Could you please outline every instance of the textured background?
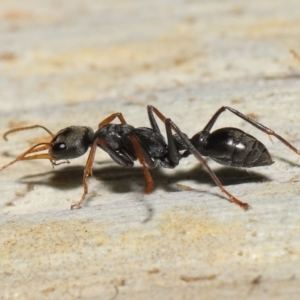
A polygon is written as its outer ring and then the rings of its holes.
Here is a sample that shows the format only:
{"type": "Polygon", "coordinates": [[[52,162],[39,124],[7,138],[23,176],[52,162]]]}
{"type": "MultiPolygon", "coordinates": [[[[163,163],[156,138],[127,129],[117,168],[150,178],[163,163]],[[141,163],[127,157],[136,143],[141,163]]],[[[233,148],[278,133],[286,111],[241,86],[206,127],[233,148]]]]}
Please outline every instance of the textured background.
{"type": "MultiPolygon", "coordinates": [[[[1,201],[0,258],[0,299],[112,299],[117,292],[117,299],[238,299],[299,299],[300,261],[299,157],[276,139],[272,139],[226,111],[214,127],[230,126],[239,127],[260,139],[269,149],[275,161],[272,166],[248,170],[224,168],[209,160],[210,165],[227,189],[240,199],[251,204],[253,210],[245,212],[228,201],[193,157],[183,160],[176,170],[152,170],[157,189],[148,197],[142,194],[145,182],[141,168],[125,169],[115,165],[107,155],[99,150],[94,164],[94,178],[89,180],[90,193],[84,209],[71,212],[70,205],[80,199],[82,191],[82,173],[87,156],[74,160],[71,165],[62,165],[53,170],[47,161],[20,162],[0,172],[1,201]],[[151,221],[143,224],[150,206],[154,212],[151,221]]],[[[98,123],[113,112],[120,111],[133,126],[149,126],[146,111],[147,103],[156,106],[190,136],[201,130],[215,111],[222,105],[229,105],[254,118],[281,134],[296,147],[300,148],[299,122],[300,74],[300,20],[298,1],[263,1],[251,4],[238,1],[151,0],[29,1],[0,1],[0,132],[19,126],[42,124],[54,132],[70,125],[85,125],[97,128],[98,123]]],[[[8,142],[0,141],[0,164],[5,164],[33,144],[50,139],[41,129],[11,135],[8,142]]]]}

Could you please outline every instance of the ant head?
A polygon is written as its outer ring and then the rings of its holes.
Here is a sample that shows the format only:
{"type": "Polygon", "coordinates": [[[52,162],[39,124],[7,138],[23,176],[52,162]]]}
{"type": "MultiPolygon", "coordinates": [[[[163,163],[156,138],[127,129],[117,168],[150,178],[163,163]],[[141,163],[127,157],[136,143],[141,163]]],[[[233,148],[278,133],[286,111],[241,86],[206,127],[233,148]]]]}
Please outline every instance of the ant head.
{"type": "Polygon", "coordinates": [[[51,144],[49,151],[54,160],[69,159],[76,158],[84,154],[88,150],[89,146],[93,143],[94,135],[94,131],[90,127],[78,126],[70,126],[58,132],[58,134],[52,139],[51,144]]]}
{"type": "Polygon", "coordinates": [[[60,131],[55,135],[50,131],[46,128],[40,125],[35,125],[31,126],[23,127],[13,129],[6,132],[3,137],[7,141],[7,136],[12,133],[19,131],[36,128],[41,128],[45,130],[50,134],[52,138],[52,142],[45,142],[39,143],[34,145],[10,162],[0,168],[0,171],[6,168],[19,161],[24,160],[45,159],[49,159],[53,165],[56,165],[54,161],[59,160],[66,160],[78,157],[84,154],[92,144],[94,140],[94,134],[93,130],[89,127],[78,126],[74,126],[68,127],[60,131]],[[48,150],[48,153],[40,153],[45,150],[48,150]]]}

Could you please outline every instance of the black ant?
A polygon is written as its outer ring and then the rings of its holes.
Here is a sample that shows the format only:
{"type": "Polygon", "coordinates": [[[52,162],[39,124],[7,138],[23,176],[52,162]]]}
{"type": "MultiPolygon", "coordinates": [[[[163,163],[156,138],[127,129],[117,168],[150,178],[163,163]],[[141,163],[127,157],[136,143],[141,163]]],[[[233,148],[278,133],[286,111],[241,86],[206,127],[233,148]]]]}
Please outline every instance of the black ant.
{"type": "Polygon", "coordinates": [[[190,139],[177,126],[171,119],[167,118],[155,107],[148,105],[147,110],[151,128],[143,127],[136,128],[126,123],[122,113],[114,113],[99,124],[99,128],[95,133],[90,127],[80,126],[71,126],[61,130],[55,135],[45,127],[38,125],[17,128],[7,131],[3,136],[6,141],[9,134],[18,131],[36,128],[41,128],[47,131],[52,137],[51,142],[38,143],[20,155],[14,160],[0,168],[0,171],[21,160],[44,159],[49,159],[53,166],[63,163],[69,163],[68,159],[76,158],[83,155],[91,147],[84,171],[83,178],[84,191],[79,202],[72,205],[70,209],[81,208],[88,192],[88,176],[92,174],[92,167],[97,147],[107,152],[116,163],[126,167],[132,167],[137,158],[142,165],[146,181],[145,195],[151,193],[155,187],[149,169],[159,166],[166,168],[175,168],[181,159],[192,154],[202,163],[217,186],[228,196],[229,200],[246,210],[250,208],[248,204],[240,201],[225,189],[217,177],[208,165],[202,156],[208,156],[220,164],[229,166],[246,168],[271,165],[273,162],[269,153],[265,146],[255,138],[239,129],[230,127],[222,128],[210,133],[211,129],[222,112],[227,110],[269,135],[274,136],[299,155],[300,151],[275,132],[247,116],[230,107],[221,107],[213,116],[203,130],[197,133],[190,139]],[[154,115],[155,115],[165,124],[167,143],[161,134],[154,115]],[[117,117],[122,124],[110,124],[117,117]],[[48,149],[48,153],[36,153],[48,149]],[[58,160],[64,160],[58,164],[58,160]]]}

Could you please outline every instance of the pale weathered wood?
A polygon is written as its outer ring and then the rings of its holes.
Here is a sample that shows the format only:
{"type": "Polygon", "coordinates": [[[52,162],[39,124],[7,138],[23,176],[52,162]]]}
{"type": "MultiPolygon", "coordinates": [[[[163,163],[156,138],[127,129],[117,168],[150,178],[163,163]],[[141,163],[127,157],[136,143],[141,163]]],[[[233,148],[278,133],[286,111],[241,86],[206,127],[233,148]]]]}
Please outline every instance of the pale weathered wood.
{"type": "MultiPolygon", "coordinates": [[[[141,193],[145,184],[141,167],[130,170],[116,166],[105,153],[98,150],[94,167],[95,178],[90,179],[90,196],[85,209],[70,212],[70,205],[79,200],[82,192],[81,179],[86,156],[52,170],[51,165],[43,161],[20,162],[0,173],[1,200],[0,255],[0,299],[112,299],[118,289],[118,299],[299,299],[300,262],[299,157],[275,139],[271,142],[267,136],[229,113],[224,113],[215,126],[236,126],[259,138],[269,149],[276,161],[272,166],[248,171],[223,168],[209,160],[210,165],[231,193],[254,208],[249,213],[228,202],[193,157],[183,160],[176,170],[152,170],[157,190],[144,198],[141,193]],[[155,210],[152,220],[143,224],[149,205],[155,210]]],[[[148,126],[146,104],[155,105],[189,135],[201,130],[215,111],[222,105],[229,105],[255,118],[276,131],[300,149],[300,83],[300,60],[288,50],[300,53],[300,25],[298,1],[265,1],[254,4],[238,1],[68,1],[1,1],[0,6],[0,133],[20,125],[42,124],[54,132],[69,125],[86,125],[94,128],[111,113],[121,111],[128,122],[135,126],[148,126]]],[[[33,144],[49,138],[41,129],[9,136],[9,142],[0,141],[0,165],[5,164],[33,144]]]]}

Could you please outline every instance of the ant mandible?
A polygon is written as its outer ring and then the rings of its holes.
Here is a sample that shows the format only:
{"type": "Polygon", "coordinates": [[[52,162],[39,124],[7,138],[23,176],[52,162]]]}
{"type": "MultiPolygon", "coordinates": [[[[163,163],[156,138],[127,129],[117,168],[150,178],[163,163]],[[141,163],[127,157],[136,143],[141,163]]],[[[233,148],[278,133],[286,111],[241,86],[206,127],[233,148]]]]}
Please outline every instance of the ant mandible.
{"type": "Polygon", "coordinates": [[[107,152],[116,163],[126,167],[132,167],[137,159],[141,163],[146,180],[145,194],[151,193],[155,187],[149,169],[159,166],[166,168],[175,168],[181,159],[192,154],[200,162],[204,165],[212,179],[222,192],[228,196],[229,200],[246,210],[250,208],[249,204],[242,202],[225,189],[215,174],[211,169],[203,157],[208,156],[221,165],[246,168],[271,165],[273,162],[269,153],[265,146],[254,137],[237,128],[230,127],[222,128],[210,133],[211,129],[222,112],[227,110],[269,135],[275,137],[296,153],[300,155],[300,151],[272,130],[247,116],[232,108],[223,106],[212,117],[203,130],[197,133],[190,139],[178,127],[171,119],[167,118],[155,107],[148,105],[147,107],[151,128],[143,127],[136,128],[126,123],[122,113],[115,113],[108,117],[99,124],[98,130],[94,132],[92,128],[84,126],[71,126],[59,131],[56,135],[42,125],[36,125],[18,128],[7,131],[3,136],[6,141],[9,134],[19,131],[36,128],[41,128],[48,132],[52,138],[51,142],[37,143],[12,161],[0,168],[0,171],[21,160],[49,159],[53,166],[64,163],[69,163],[68,159],[76,158],[83,155],[91,147],[83,174],[83,182],[84,190],[80,201],[72,205],[70,209],[81,208],[88,193],[88,176],[92,174],[92,167],[97,147],[107,152]],[[165,124],[167,143],[162,135],[156,122],[155,115],[165,124]],[[110,123],[117,117],[121,124],[114,124],[110,123]],[[37,153],[47,149],[49,153],[37,153]],[[58,164],[58,160],[64,160],[58,164]]]}

